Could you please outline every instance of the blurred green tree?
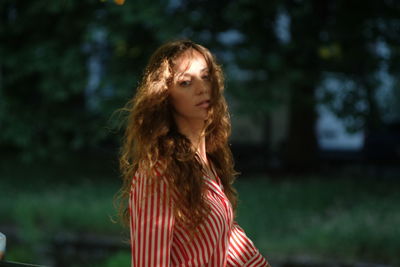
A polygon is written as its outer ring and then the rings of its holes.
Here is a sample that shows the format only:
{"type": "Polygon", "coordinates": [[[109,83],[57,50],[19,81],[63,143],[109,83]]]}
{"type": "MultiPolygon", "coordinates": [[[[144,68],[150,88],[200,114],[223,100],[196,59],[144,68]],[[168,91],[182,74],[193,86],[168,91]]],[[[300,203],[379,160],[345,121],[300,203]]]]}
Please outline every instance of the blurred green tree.
{"type": "Polygon", "coordinates": [[[112,1],[87,0],[83,1],[23,1],[5,0],[0,3],[1,22],[0,33],[0,129],[0,147],[20,152],[24,159],[63,157],[68,152],[97,147],[110,140],[109,120],[113,111],[124,104],[132,94],[150,51],[160,42],[159,26],[165,25],[165,17],[162,13],[166,9],[162,4],[152,5],[139,1],[128,1],[123,5],[117,5],[112,1]]]}
{"type": "Polygon", "coordinates": [[[384,113],[395,112],[393,104],[389,112],[387,105],[380,105],[377,96],[378,90],[383,86],[388,87],[381,75],[383,71],[394,80],[389,96],[399,95],[399,58],[400,36],[398,32],[400,25],[400,3],[396,1],[378,1],[369,0],[362,3],[339,0],[322,1],[314,0],[292,0],[260,1],[246,0],[213,2],[208,0],[198,1],[184,1],[176,11],[181,16],[187,13],[192,14],[187,19],[191,35],[201,37],[207,42],[216,43],[214,47],[221,50],[222,57],[229,64],[233,64],[234,68],[227,67],[230,72],[230,86],[241,101],[243,111],[253,115],[261,115],[265,117],[279,104],[284,104],[289,106],[288,134],[284,150],[284,157],[287,165],[298,169],[312,167],[317,157],[317,143],[315,127],[317,117],[316,106],[319,102],[325,103],[343,120],[349,131],[366,130],[381,127],[384,119],[384,113]],[[330,91],[329,83],[332,79],[339,83],[339,88],[330,91]]]}
{"type": "Polygon", "coordinates": [[[361,4],[340,0],[321,1],[303,0],[254,1],[250,0],[224,1],[200,0],[147,2],[134,0],[128,0],[121,6],[110,0],[60,1],[25,1],[5,0],[0,3],[1,22],[0,33],[0,146],[18,150],[28,157],[54,157],[68,151],[104,146],[110,139],[109,120],[113,111],[123,105],[133,93],[148,57],[159,44],[173,38],[186,37],[205,44],[215,52],[227,71],[229,88],[240,101],[243,111],[255,116],[267,116],[281,103],[289,106],[289,131],[285,147],[285,158],[289,166],[301,167],[315,164],[317,145],[315,131],[317,101],[325,102],[338,116],[343,118],[350,130],[379,127],[388,109],[377,102],[376,93],[383,83],[379,75],[383,71],[392,77],[395,95],[399,95],[399,24],[400,2],[391,0],[379,1],[367,0],[361,4]],[[335,91],[329,90],[328,79],[340,80],[342,88],[335,91]]]}
{"type": "Polygon", "coordinates": [[[1,128],[0,141],[2,145],[23,150],[25,157],[40,156],[49,156],[50,151],[54,152],[61,152],[65,146],[72,148],[80,148],[87,142],[93,142],[101,137],[99,132],[94,130],[95,123],[91,115],[84,112],[85,108],[84,90],[86,86],[88,71],[86,65],[87,56],[82,49],[87,29],[87,24],[93,16],[98,3],[93,1],[55,1],[51,2],[43,1],[1,1],[1,26],[0,33],[1,43],[0,47],[1,57],[1,81],[0,122],[1,128]]]}

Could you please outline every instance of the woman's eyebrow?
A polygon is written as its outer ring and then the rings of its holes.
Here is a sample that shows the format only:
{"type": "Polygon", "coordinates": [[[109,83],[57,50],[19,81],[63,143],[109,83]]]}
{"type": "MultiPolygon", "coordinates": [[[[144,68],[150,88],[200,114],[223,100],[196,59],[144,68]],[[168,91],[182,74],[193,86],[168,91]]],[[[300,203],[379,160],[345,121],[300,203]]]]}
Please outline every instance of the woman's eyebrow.
{"type": "MultiPolygon", "coordinates": [[[[190,77],[191,75],[190,73],[186,72],[179,72],[181,73],[177,73],[176,78],[176,79],[180,79],[186,77],[190,77]]],[[[204,68],[200,70],[201,73],[205,72],[209,72],[209,68],[207,67],[204,68]]]]}
{"type": "Polygon", "coordinates": [[[181,79],[181,78],[189,76],[190,78],[191,75],[190,74],[185,72],[186,73],[180,73],[177,75],[176,76],[177,79],[181,79]]]}

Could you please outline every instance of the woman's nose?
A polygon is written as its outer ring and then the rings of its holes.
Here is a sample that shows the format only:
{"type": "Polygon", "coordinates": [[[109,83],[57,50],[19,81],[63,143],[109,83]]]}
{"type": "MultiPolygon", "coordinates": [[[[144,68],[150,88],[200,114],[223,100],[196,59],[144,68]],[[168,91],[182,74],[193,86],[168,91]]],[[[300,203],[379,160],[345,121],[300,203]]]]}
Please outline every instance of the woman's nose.
{"type": "Polygon", "coordinates": [[[208,92],[209,88],[209,87],[208,83],[203,80],[198,80],[196,87],[196,94],[203,94],[208,92]]]}

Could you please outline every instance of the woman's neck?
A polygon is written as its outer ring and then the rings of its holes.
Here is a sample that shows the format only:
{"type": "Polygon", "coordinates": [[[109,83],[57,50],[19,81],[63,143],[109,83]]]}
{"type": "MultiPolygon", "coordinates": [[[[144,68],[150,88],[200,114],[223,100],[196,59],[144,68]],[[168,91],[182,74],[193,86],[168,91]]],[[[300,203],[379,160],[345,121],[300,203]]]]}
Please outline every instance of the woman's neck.
{"type": "Polygon", "coordinates": [[[193,147],[196,152],[200,156],[202,161],[208,165],[207,157],[206,152],[206,146],[204,129],[204,125],[205,125],[203,121],[190,122],[178,119],[176,121],[178,128],[179,132],[187,137],[190,141],[193,147]]]}
{"type": "Polygon", "coordinates": [[[195,148],[202,161],[207,165],[208,165],[208,161],[206,152],[205,137],[203,134],[199,139],[199,141],[197,145],[194,145],[195,148]]]}

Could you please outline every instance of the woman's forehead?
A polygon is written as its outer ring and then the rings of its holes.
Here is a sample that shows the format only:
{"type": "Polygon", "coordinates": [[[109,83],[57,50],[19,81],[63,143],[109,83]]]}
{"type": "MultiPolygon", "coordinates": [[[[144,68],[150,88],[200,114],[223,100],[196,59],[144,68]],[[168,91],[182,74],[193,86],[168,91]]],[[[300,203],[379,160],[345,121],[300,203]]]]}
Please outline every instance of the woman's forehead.
{"type": "Polygon", "coordinates": [[[185,73],[196,72],[203,72],[208,70],[208,65],[206,60],[203,54],[202,54],[196,50],[192,49],[191,49],[187,51],[186,51],[179,56],[175,61],[174,63],[175,63],[173,68],[176,75],[184,75],[185,73]]]}

